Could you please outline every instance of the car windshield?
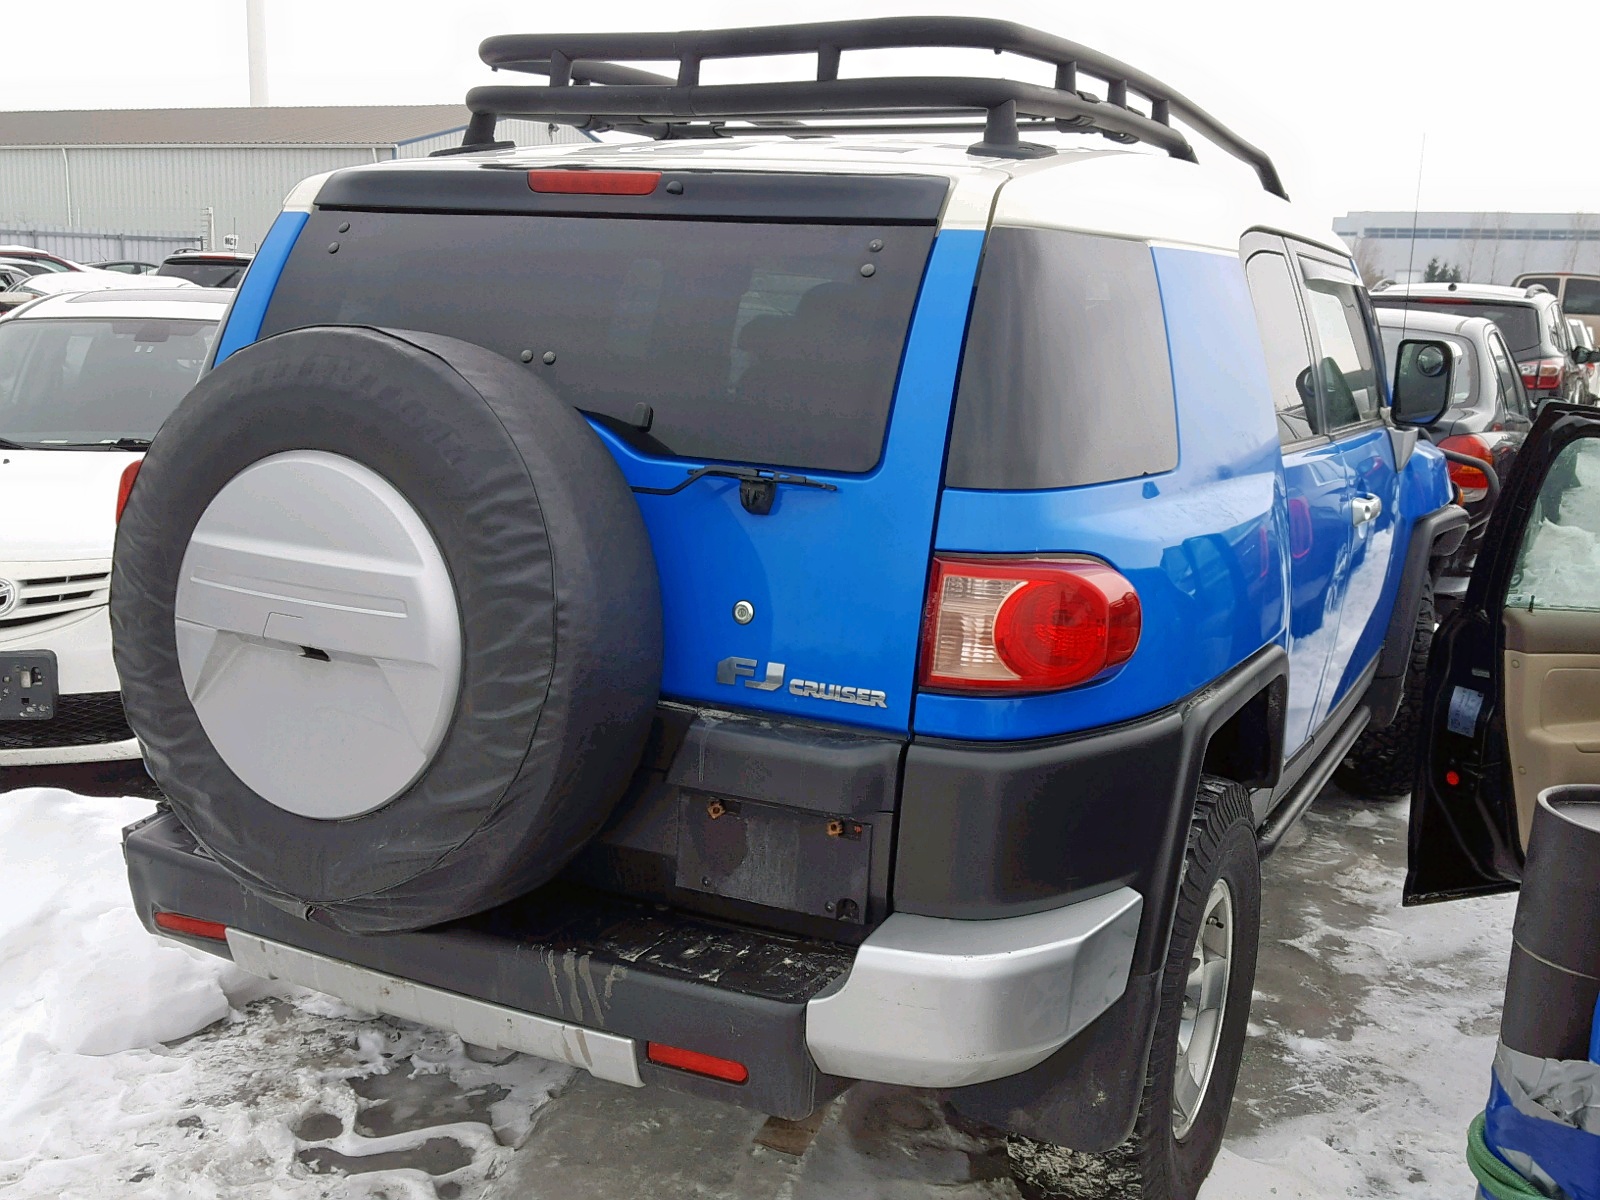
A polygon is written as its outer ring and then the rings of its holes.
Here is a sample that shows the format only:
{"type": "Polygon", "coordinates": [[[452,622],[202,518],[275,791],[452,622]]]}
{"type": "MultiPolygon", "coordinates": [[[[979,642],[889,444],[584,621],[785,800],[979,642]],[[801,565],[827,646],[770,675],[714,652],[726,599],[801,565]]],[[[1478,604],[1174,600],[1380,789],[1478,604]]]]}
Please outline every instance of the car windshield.
{"type": "Polygon", "coordinates": [[[204,287],[237,287],[248,264],[234,261],[179,260],[163,263],[154,274],[162,276],[184,279],[204,287]]]}
{"type": "MultiPolygon", "coordinates": [[[[1470,406],[1476,394],[1477,357],[1473,345],[1466,339],[1448,335],[1441,335],[1413,329],[1405,332],[1405,340],[1438,340],[1448,344],[1455,350],[1455,371],[1452,393],[1449,400],[1450,407],[1470,406]]],[[[1394,365],[1398,360],[1398,350],[1402,337],[1401,327],[1384,324],[1380,328],[1385,358],[1392,382],[1394,365]]]]}
{"type": "Polygon", "coordinates": [[[14,319],[0,325],[0,439],[25,446],[115,444],[119,439],[150,439],[198,377],[217,325],[214,321],[143,318],[109,319],[14,319]]]}
{"type": "Polygon", "coordinates": [[[1531,304],[1503,303],[1447,297],[1417,296],[1374,299],[1380,307],[1412,307],[1436,309],[1464,317],[1484,317],[1494,322],[1501,330],[1514,356],[1521,359],[1540,354],[1542,343],[1538,310],[1531,304]]]}

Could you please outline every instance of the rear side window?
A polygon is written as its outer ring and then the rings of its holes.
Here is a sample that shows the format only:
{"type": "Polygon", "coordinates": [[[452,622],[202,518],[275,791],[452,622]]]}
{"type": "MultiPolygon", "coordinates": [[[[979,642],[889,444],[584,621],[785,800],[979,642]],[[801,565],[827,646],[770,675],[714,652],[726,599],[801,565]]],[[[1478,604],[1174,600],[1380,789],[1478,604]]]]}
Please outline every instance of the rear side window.
{"type": "Polygon", "coordinates": [[[1059,231],[1000,227],[989,235],[976,292],[957,395],[946,481],[951,487],[987,490],[1033,490],[1076,486],[1169,471],[1177,464],[1176,414],[1163,312],[1150,249],[1144,243],[1059,231]]]}
{"type": "Polygon", "coordinates": [[[905,337],[933,236],[932,227],[650,219],[565,215],[317,212],[299,239],[267,312],[263,336],[310,324],[357,324],[427,331],[473,342],[521,362],[575,408],[629,424],[649,405],[648,451],[689,458],[850,472],[870,471],[881,454],[905,337]]]}
{"type": "Polygon", "coordinates": [[[1529,417],[1529,408],[1519,373],[1508,352],[1497,330],[1488,336],[1489,349],[1497,376],[1502,403],[1508,414],[1519,417],[1529,417]]]}

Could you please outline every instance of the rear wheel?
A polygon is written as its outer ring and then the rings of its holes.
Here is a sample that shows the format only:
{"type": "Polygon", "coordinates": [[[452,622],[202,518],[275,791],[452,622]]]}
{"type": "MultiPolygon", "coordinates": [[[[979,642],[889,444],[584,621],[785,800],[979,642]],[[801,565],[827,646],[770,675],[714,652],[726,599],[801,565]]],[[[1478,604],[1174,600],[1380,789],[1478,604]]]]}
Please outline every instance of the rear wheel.
{"type": "Polygon", "coordinates": [[[1259,859],[1249,793],[1233,782],[1207,776],[1199,787],[1139,1115],[1131,1138],[1109,1153],[1096,1155],[1050,1147],[1018,1136],[1009,1140],[1013,1174],[1026,1200],[1102,1200],[1107,1197],[1147,1200],[1193,1200],[1219,1152],[1241,1061],[1254,980],[1260,917],[1259,859]]]}
{"type": "Polygon", "coordinates": [[[1359,737],[1335,775],[1336,782],[1354,795],[1375,798],[1401,797],[1411,792],[1416,777],[1422,722],[1423,697],[1428,661],[1437,620],[1432,580],[1424,583],[1401,702],[1393,722],[1383,729],[1368,730],[1359,737]]]}

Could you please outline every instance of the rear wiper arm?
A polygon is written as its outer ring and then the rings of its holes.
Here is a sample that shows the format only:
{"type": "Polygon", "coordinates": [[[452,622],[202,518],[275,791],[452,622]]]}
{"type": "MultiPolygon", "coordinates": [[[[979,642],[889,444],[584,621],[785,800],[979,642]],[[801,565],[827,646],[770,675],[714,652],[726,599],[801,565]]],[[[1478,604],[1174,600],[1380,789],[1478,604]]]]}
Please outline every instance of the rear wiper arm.
{"type": "Polygon", "coordinates": [[[685,479],[669,488],[632,487],[635,493],[664,496],[676,494],[703,477],[716,477],[737,479],[740,484],[740,501],[746,511],[756,515],[767,515],[771,511],[778,485],[807,487],[827,491],[838,491],[836,485],[804,476],[748,467],[709,465],[691,470],[685,479]]]}

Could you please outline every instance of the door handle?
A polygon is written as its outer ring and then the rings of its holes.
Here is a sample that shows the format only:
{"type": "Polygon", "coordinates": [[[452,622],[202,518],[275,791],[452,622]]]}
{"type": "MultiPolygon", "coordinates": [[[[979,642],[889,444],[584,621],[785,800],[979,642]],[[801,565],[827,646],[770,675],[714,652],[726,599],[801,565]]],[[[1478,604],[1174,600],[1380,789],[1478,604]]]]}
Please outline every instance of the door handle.
{"type": "Polygon", "coordinates": [[[1381,498],[1370,495],[1357,495],[1351,501],[1352,524],[1356,526],[1362,525],[1374,520],[1381,514],[1383,507],[1381,498]]]}

